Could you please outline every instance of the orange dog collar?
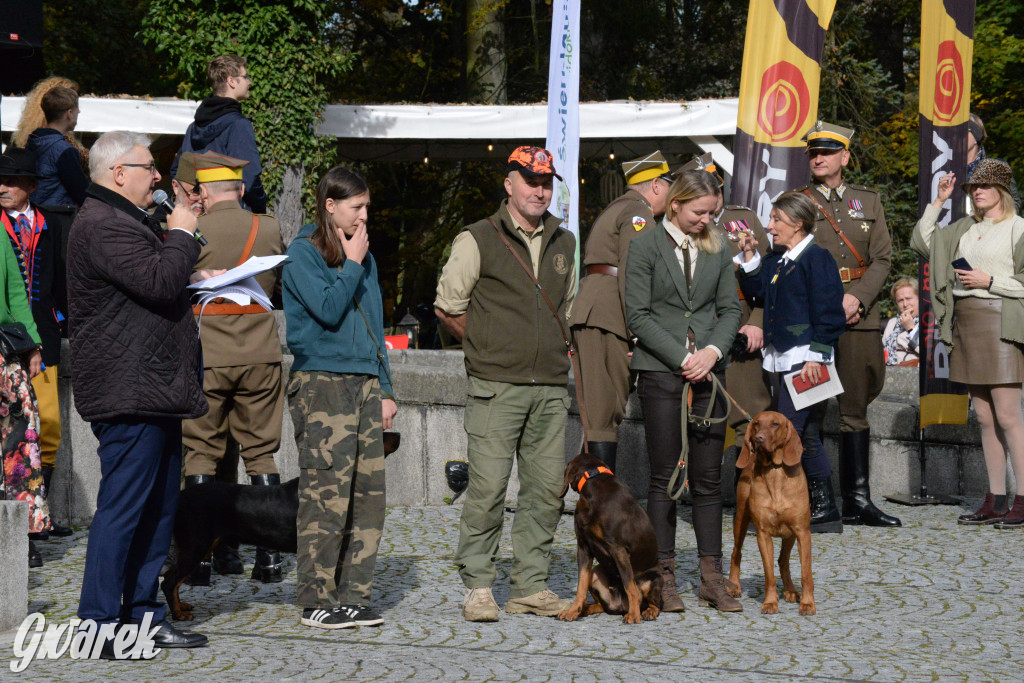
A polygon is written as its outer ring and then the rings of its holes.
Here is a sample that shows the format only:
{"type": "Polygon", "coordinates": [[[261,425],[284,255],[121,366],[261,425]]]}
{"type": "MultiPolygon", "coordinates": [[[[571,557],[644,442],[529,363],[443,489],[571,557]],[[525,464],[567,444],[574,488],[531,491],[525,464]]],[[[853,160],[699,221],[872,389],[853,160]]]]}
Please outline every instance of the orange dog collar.
{"type": "Polygon", "coordinates": [[[586,470],[581,477],[576,487],[577,492],[581,492],[582,488],[588,479],[599,474],[606,474],[614,476],[613,472],[607,466],[599,466],[599,467],[586,470]]]}

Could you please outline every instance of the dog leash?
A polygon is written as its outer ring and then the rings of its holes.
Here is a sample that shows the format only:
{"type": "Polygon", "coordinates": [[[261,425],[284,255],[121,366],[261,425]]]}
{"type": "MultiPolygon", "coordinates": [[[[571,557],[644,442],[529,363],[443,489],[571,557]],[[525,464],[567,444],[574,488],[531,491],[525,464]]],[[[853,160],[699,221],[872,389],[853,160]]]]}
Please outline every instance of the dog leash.
{"type": "Polygon", "coordinates": [[[717,418],[711,417],[720,392],[727,399],[726,407],[731,402],[742,414],[746,422],[751,422],[752,418],[726,390],[717,376],[711,373],[712,391],[706,414],[699,417],[691,414],[690,409],[692,383],[688,380],[684,383],[681,402],[681,451],[679,461],[669,480],[666,490],[667,495],[673,500],[678,500],[689,488],[689,466],[688,423],[692,422],[704,428],[726,421],[729,415],[728,409],[722,417],[717,418]],[[682,484],[678,484],[681,478],[682,484]]]}

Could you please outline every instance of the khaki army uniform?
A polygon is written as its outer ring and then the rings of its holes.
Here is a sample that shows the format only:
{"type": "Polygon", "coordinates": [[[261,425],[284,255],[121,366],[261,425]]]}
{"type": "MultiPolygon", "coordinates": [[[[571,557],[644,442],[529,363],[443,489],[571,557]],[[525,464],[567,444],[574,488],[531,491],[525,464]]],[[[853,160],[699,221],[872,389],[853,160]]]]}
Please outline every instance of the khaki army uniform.
{"type": "MultiPolygon", "coordinates": [[[[726,371],[726,386],[729,393],[752,417],[769,408],[771,398],[762,370],[763,357],[761,351],[757,350],[732,359],[726,371]]],[[[756,214],[749,208],[727,205],[715,221],[715,225],[724,235],[733,257],[740,253],[737,231],[746,230],[751,232],[757,241],[759,251],[762,257],[769,252],[771,243],[756,214]]],[[[741,309],[740,327],[747,325],[763,328],[763,311],[762,307],[752,308],[737,286],[741,309]]],[[[746,419],[733,404],[729,417],[729,425],[736,427],[746,419]]],[[[737,430],[738,439],[742,439],[745,431],[737,430]]],[[[722,349],[727,354],[729,349],[722,349]]]]}
{"type": "Polygon", "coordinates": [[[861,318],[840,337],[836,351],[836,368],[845,391],[838,397],[842,432],[852,432],[868,429],[866,414],[868,404],[876,398],[884,385],[885,367],[881,338],[878,299],[890,271],[892,244],[879,194],[860,185],[843,184],[834,191],[822,185],[812,183],[799,191],[809,191],[819,210],[813,232],[816,243],[830,252],[839,267],[845,293],[855,296],[862,303],[861,318]],[[823,211],[831,215],[852,246],[853,250],[838,236],[823,211]]]}
{"type": "MultiPolygon", "coordinates": [[[[246,307],[228,303],[207,305],[201,318],[200,327],[204,365],[204,391],[211,408],[205,416],[183,422],[183,443],[185,447],[185,475],[213,475],[228,446],[229,437],[237,443],[249,476],[277,473],[273,455],[280,446],[283,404],[281,364],[282,350],[275,317],[256,304],[246,307]]],[[[271,216],[253,214],[240,207],[237,201],[221,201],[208,208],[208,212],[199,218],[199,229],[210,243],[203,248],[195,269],[231,269],[239,264],[255,218],[259,222],[250,256],[283,255],[284,249],[279,222],[271,216]]],[[[255,277],[268,296],[273,296],[280,276],[271,270],[255,277]]]]}
{"type": "Polygon", "coordinates": [[[595,220],[585,246],[583,276],[570,320],[579,357],[584,401],[588,418],[589,440],[596,442],[617,442],[617,427],[624,418],[630,386],[628,334],[624,316],[625,279],[624,274],[627,252],[632,239],[655,225],[651,206],[637,190],[628,190],[625,194],[612,202],[595,220]]]}

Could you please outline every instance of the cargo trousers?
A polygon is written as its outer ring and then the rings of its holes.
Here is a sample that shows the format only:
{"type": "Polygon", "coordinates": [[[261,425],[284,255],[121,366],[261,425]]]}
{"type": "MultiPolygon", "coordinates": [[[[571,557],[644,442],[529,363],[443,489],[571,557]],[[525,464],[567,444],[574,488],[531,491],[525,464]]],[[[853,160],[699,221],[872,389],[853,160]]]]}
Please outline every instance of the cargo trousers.
{"type": "Polygon", "coordinates": [[[286,390],[299,454],[299,506],[297,518],[297,605],[306,608],[334,608],[344,605],[369,606],[371,599],[373,575],[385,514],[385,458],[383,444],[381,391],[378,378],[374,376],[314,371],[294,371],[291,376],[286,390]]]}
{"type": "Polygon", "coordinates": [[[463,582],[469,589],[490,587],[496,576],[506,494],[513,463],[518,465],[519,490],[517,507],[512,526],[513,557],[510,598],[526,597],[547,588],[553,536],[560,518],[561,502],[559,497],[565,468],[565,440],[569,399],[566,386],[519,385],[470,377],[464,423],[468,440],[469,481],[460,524],[460,538],[456,559],[463,582]]]}

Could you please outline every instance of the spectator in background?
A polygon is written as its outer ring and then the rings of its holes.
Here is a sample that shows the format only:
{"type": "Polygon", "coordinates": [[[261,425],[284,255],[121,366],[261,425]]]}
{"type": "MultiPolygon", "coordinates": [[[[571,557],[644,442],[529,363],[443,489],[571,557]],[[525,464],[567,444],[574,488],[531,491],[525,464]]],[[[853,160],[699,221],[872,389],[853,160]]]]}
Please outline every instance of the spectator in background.
{"type": "MultiPolygon", "coordinates": [[[[28,562],[30,567],[42,567],[42,558],[31,539],[32,535],[46,531],[50,524],[48,508],[45,498],[38,439],[39,429],[39,414],[31,388],[30,377],[39,374],[42,362],[40,350],[36,349],[24,357],[0,358],[0,441],[2,445],[0,483],[0,499],[23,501],[29,505],[29,549],[28,562]]],[[[21,323],[37,344],[40,340],[25,291],[18,261],[8,241],[0,240],[0,290],[3,294],[0,309],[0,324],[21,323]]],[[[7,208],[14,203],[5,184],[11,181],[12,177],[2,175],[4,171],[13,172],[17,169],[14,160],[6,156],[0,157],[0,202],[5,210],[0,214],[7,221],[7,208]]]]}
{"type": "MultiPolygon", "coordinates": [[[[968,142],[966,175],[968,179],[979,161],[988,157],[984,145],[987,140],[987,133],[982,119],[976,113],[970,113],[968,123],[968,142]]],[[[1019,214],[1021,210],[1021,199],[1015,180],[1011,177],[1008,190],[1013,200],[1016,212],[1019,214]]],[[[973,212],[968,199],[968,214],[973,212]]]]}
{"type": "MultiPolygon", "coordinates": [[[[31,311],[42,345],[42,372],[34,375],[32,382],[38,406],[39,430],[39,444],[45,496],[49,496],[52,477],[56,464],[56,457],[61,438],[61,426],[57,384],[58,365],[60,360],[61,326],[66,308],[66,287],[59,235],[51,228],[42,210],[30,202],[30,195],[36,188],[36,156],[30,150],[10,148],[0,159],[0,219],[17,260],[31,311]]],[[[68,536],[73,530],[54,524],[51,519],[50,529],[36,532],[36,540],[46,540],[50,534],[68,536]]]]}
{"type": "Polygon", "coordinates": [[[979,161],[963,187],[970,197],[976,212],[940,229],[937,223],[942,206],[954,191],[955,174],[947,174],[939,180],[936,200],[927,206],[916,226],[909,247],[923,258],[929,258],[932,289],[932,305],[939,339],[950,348],[949,379],[966,385],[981,428],[981,441],[990,488],[979,510],[959,517],[960,525],[994,525],[998,528],[1017,529],[1024,527],[1024,495],[1020,482],[1024,481],[1024,418],[1021,411],[1021,385],[1024,380],[1024,256],[1024,219],[1016,215],[1009,187],[1013,172],[1006,162],[989,158],[979,161]],[[1012,460],[1019,493],[1008,510],[1006,486],[1006,456],[1012,460]],[[965,259],[971,268],[957,268],[952,264],[958,258],[965,259]]]}
{"type": "Polygon", "coordinates": [[[75,213],[84,201],[89,182],[84,170],[85,166],[83,150],[71,134],[77,125],[79,113],[79,96],[74,88],[63,85],[55,85],[41,95],[39,105],[45,120],[45,124],[33,130],[28,137],[24,147],[37,155],[36,170],[39,184],[31,197],[32,202],[44,210],[50,222],[50,228],[59,234],[62,248],[66,245],[68,232],[75,213]]]}
{"type": "Polygon", "coordinates": [[[917,366],[919,362],[919,304],[917,283],[915,279],[905,277],[898,280],[891,288],[891,294],[897,306],[897,315],[889,320],[882,334],[887,366],[899,365],[917,366]]]}
{"type": "MultiPolygon", "coordinates": [[[[203,395],[199,338],[186,287],[202,248],[193,237],[198,223],[181,198],[169,218],[166,233],[146,211],[159,178],[146,136],[116,130],[99,137],[90,153],[90,175],[94,181],[71,229],[67,262],[72,383],[75,407],[97,437],[101,474],[96,510],[90,530],[78,615],[101,626],[142,622],[148,615],[157,627],[153,637],[156,647],[195,647],[207,644],[205,635],[180,632],[165,621],[167,607],[157,597],[160,570],[168,553],[179,494],[182,450],[181,419],[200,417],[209,407],[203,395]]],[[[109,640],[100,655],[107,659],[117,658],[109,640]]]]}
{"type": "Polygon", "coordinates": [[[249,98],[251,80],[247,70],[245,58],[233,55],[223,55],[213,59],[208,68],[208,76],[213,88],[213,95],[204,99],[196,111],[195,120],[186,130],[182,146],[171,167],[171,176],[175,177],[181,155],[189,151],[200,152],[210,151],[247,161],[243,176],[244,187],[241,205],[254,213],[262,214],[267,212],[267,199],[260,178],[262,168],[254,129],[251,121],[242,115],[241,101],[249,98]]]}

